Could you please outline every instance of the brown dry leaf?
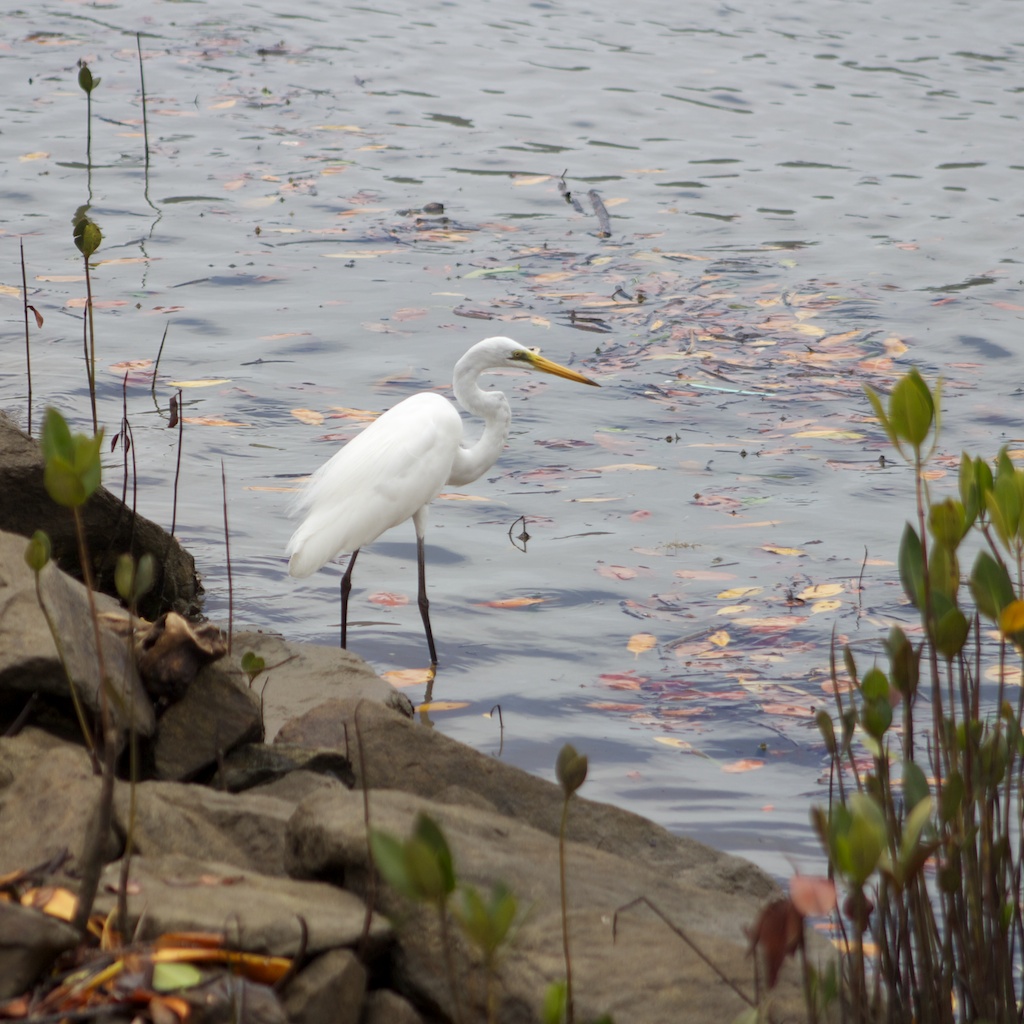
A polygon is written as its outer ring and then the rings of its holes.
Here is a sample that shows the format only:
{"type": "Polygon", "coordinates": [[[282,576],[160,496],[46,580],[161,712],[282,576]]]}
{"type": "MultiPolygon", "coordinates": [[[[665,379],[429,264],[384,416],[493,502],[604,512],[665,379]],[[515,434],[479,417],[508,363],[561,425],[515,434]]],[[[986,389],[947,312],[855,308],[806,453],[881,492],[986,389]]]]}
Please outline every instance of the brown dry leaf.
{"type": "Polygon", "coordinates": [[[767,552],[785,556],[801,557],[807,553],[800,549],[788,547],[783,547],[771,545],[762,545],[762,550],[767,552]]]}
{"type": "Polygon", "coordinates": [[[332,412],[330,418],[352,419],[358,422],[371,422],[380,416],[378,411],[360,409],[345,407],[335,407],[331,406],[332,412]]]}
{"type": "Polygon", "coordinates": [[[432,671],[428,668],[421,669],[407,669],[391,670],[383,673],[382,676],[395,686],[400,688],[428,683],[433,677],[432,671]]]}
{"type": "Polygon", "coordinates": [[[377,592],[369,596],[367,600],[371,603],[386,607],[391,607],[404,606],[409,603],[409,599],[407,595],[389,592],[377,592]]]}
{"type": "Polygon", "coordinates": [[[731,642],[731,638],[728,632],[724,630],[719,630],[714,633],[708,638],[709,642],[719,647],[725,647],[731,642]]]}
{"type": "Polygon", "coordinates": [[[765,766],[765,761],[754,758],[747,758],[726,764],[722,765],[722,771],[730,773],[741,773],[749,771],[759,770],[765,766]]]}
{"type": "Polygon", "coordinates": [[[803,936],[803,918],[789,898],[778,899],[764,907],[753,927],[749,930],[750,950],[760,949],[764,957],[766,967],[768,988],[773,989],[777,983],[780,970],[785,960],[799,949],[803,936]]]}
{"type": "Polygon", "coordinates": [[[813,718],[815,713],[813,710],[802,705],[779,703],[767,703],[761,705],[761,710],[766,713],[791,717],[808,718],[813,718]]]}
{"type": "Polygon", "coordinates": [[[230,379],[204,379],[202,380],[186,380],[170,381],[169,386],[180,388],[200,388],[225,384],[230,382],[230,379]]]}
{"type": "MultiPolygon", "coordinates": [[[[36,275],[35,280],[50,283],[67,283],[84,282],[85,278],[84,274],[51,274],[47,275],[36,275]]],[[[20,296],[20,289],[18,293],[20,296]]]]}
{"type": "Polygon", "coordinates": [[[492,497],[481,496],[458,493],[442,493],[437,496],[437,500],[477,502],[485,502],[505,505],[506,503],[498,501],[492,497]]]}
{"type": "MultiPolygon", "coordinates": [[[[122,300],[108,299],[98,300],[94,298],[92,302],[93,309],[106,309],[123,307],[128,305],[128,300],[122,300]]],[[[66,306],[70,308],[85,308],[87,303],[87,298],[83,296],[78,298],[73,298],[67,301],[66,306]]]]}
{"type": "Polygon", "coordinates": [[[392,312],[390,319],[402,322],[423,317],[427,314],[428,310],[424,308],[403,308],[392,312]]]}
{"type": "Polygon", "coordinates": [[[19,161],[24,162],[34,161],[36,160],[48,158],[50,154],[48,152],[40,151],[28,153],[19,156],[19,161]]]}
{"type": "Polygon", "coordinates": [[[324,422],[325,418],[323,414],[311,409],[303,408],[290,409],[291,415],[304,424],[319,426],[324,422]]]}
{"type": "Polygon", "coordinates": [[[621,580],[630,580],[636,578],[639,574],[639,570],[624,566],[610,565],[599,565],[596,570],[598,574],[606,578],[621,580]]]}
{"type": "Polygon", "coordinates": [[[230,966],[233,972],[259,983],[271,985],[277,982],[291,969],[292,963],[290,958],[242,952],[221,948],[187,946],[178,948],[166,947],[155,950],[150,959],[155,963],[218,963],[230,966]]]}
{"type": "Polygon", "coordinates": [[[820,428],[796,432],[792,436],[795,438],[803,438],[837,440],[860,440],[865,436],[859,432],[851,430],[820,428]]]}
{"type": "Polygon", "coordinates": [[[660,468],[654,465],[635,463],[621,463],[604,466],[593,467],[593,471],[600,472],[639,471],[652,471],[660,468]]]}
{"type": "Polygon", "coordinates": [[[73,920],[77,911],[78,900],[75,894],[66,889],[52,886],[29,889],[21,898],[20,902],[24,906],[39,910],[49,915],[69,922],[73,920]]]}
{"type": "Polygon", "coordinates": [[[314,126],[317,130],[346,132],[355,133],[362,133],[363,129],[357,126],[351,125],[322,124],[314,126]]]}
{"type": "Polygon", "coordinates": [[[551,599],[542,597],[515,597],[517,598],[496,599],[492,601],[478,603],[478,606],[500,609],[514,609],[527,607],[546,602],[551,599]]]}
{"type": "Polygon", "coordinates": [[[646,705],[637,703],[619,703],[594,701],[596,702],[588,702],[586,706],[596,710],[612,712],[627,712],[627,713],[644,710],[646,705]]]}
{"type": "Polygon", "coordinates": [[[647,633],[638,633],[631,636],[627,644],[627,650],[637,656],[654,648],[657,644],[657,638],[653,634],[647,633]]]}
{"type": "Polygon", "coordinates": [[[469,702],[465,701],[433,701],[420,704],[416,708],[417,713],[443,712],[463,709],[469,706],[469,702]]]}

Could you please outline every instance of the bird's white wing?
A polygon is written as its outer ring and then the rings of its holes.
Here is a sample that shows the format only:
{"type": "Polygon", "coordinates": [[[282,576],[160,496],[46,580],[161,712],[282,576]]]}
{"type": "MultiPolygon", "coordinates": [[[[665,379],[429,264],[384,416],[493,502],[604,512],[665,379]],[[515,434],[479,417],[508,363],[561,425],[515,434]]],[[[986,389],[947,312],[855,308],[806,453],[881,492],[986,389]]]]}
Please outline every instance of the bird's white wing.
{"type": "Polygon", "coordinates": [[[340,553],[355,551],[410,517],[437,496],[447,480],[462,437],[462,420],[452,404],[436,393],[417,394],[397,404],[350,441],[314,474],[296,504],[307,515],[288,543],[289,574],[305,578],[340,553]]]}

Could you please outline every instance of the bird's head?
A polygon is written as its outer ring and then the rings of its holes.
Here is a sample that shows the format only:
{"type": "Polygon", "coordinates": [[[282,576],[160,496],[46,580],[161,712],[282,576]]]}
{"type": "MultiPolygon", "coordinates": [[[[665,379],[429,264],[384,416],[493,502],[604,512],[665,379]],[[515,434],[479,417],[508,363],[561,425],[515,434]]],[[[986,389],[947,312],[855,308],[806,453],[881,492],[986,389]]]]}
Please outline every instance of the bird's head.
{"type": "Polygon", "coordinates": [[[486,339],[471,349],[467,356],[479,351],[481,356],[495,361],[489,363],[490,368],[500,368],[506,366],[526,368],[550,374],[580,383],[600,387],[595,381],[576,371],[543,357],[538,348],[529,348],[507,337],[494,337],[486,339]]]}

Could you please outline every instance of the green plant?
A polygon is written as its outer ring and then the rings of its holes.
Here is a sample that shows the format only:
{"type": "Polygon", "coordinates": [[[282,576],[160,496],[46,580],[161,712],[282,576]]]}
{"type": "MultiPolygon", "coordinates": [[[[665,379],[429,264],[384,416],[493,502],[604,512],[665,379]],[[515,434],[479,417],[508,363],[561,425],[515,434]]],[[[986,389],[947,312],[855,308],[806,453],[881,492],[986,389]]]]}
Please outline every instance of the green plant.
{"type": "Polygon", "coordinates": [[[74,522],[82,574],[90,609],[98,670],[103,747],[102,782],[98,810],[86,839],[82,857],[82,870],[78,906],[74,922],[75,927],[84,932],[97,891],[102,862],[102,852],[109,831],[112,810],[115,756],[117,743],[108,693],[108,679],[95,600],[90,562],[80,509],[100,485],[102,472],[99,454],[104,432],[99,431],[92,436],[72,434],[62,415],[56,409],[48,408],[44,416],[41,441],[44,460],[44,485],[49,495],[58,504],[71,510],[74,522]]]}
{"type": "Polygon", "coordinates": [[[83,256],[87,292],[86,301],[86,313],[83,324],[84,349],[91,404],[93,428],[95,434],[98,429],[96,398],[96,362],[95,331],[90,266],[90,258],[98,249],[102,241],[102,233],[99,226],[87,216],[88,204],[78,209],[72,219],[74,243],[83,256]]]}
{"type": "Polygon", "coordinates": [[[566,872],[566,837],[569,807],[572,795],[581,787],[586,778],[588,767],[586,755],[580,755],[571,744],[565,744],[559,753],[556,763],[556,777],[563,791],[563,805],[559,833],[559,857],[563,951],[566,974],[564,1012],[567,1024],[574,1024],[574,1011],[572,973],[569,938],[566,872]]]}
{"type": "Polygon", "coordinates": [[[412,835],[403,842],[386,833],[374,830],[370,838],[374,864],[386,881],[409,899],[432,906],[437,912],[446,972],[458,1023],[463,1020],[459,991],[456,980],[448,920],[448,904],[455,887],[455,875],[452,855],[443,832],[438,824],[425,813],[417,816],[412,835]]]}
{"type": "Polygon", "coordinates": [[[918,630],[893,626],[885,642],[889,671],[874,665],[862,674],[849,647],[842,652],[847,679],[842,679],[832,656],[836,717],[820,712],[817,720],[833,765],[829,808],[815,808],[811,816],[835,876],[847,892],[840,925],[847,943],[840,979],[843,1019],[946,1022],[1017,1019],[1022,993],[1024,842],[1020,797],[1024,771],[1024,687],[1009,701],[1006,681],[1011,661],[1021,665],[1024,626],[1024,475],[1003,448],[992,465],[963,454],[956,496],[932,498],[927,469],[938,438],[940,387],[930,388],[915,369],[898,381],[886,403],[869,388],[866,392],[883,430],[914,472],[916,516],[903,530],[898,557],[900,583],[920,623],[918,630]],[[869,937],[877,949],[877,963],[869,966],[864,950],[869,937]],[[960,562],[974,550],[974,562],[965,584],[960,562]],[[983,691],[987,670],[995,671],[996,683],[983,691]]]}
{"type": "Polygon", "coordinates": [[[488,900],[474,887],[465,883],[459,887],[458,899],[452,905],[453,914],[463,933],[479,950],[484,966],[486,981],[486,1011],[489,1024],[497,1024],[498,1012],[495,985],[498,959],[501,950],[508,941],[517,912],[517,902],[514,895],[500,882],[492,887],[488,900]]]}

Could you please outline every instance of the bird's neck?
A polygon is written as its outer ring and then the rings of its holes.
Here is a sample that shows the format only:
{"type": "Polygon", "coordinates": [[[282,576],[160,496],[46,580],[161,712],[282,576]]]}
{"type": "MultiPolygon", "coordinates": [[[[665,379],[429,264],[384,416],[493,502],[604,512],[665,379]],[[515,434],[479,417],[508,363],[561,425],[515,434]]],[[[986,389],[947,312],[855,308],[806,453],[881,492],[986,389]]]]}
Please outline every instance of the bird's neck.
{"type": "Polygon", "coordinates": [[[461,446],[458,450],[447,482],[454,486],[461,486],[476,480],[492,466],[502,452],[509,433],[511,418],[511,411],[505,395],[499,391],[482,391],[474,383],[462,387],[457,378],[454,389],[456,399],[463,408],[484,420],[485,426],[478,441],[469,447],[461,446]]]}

